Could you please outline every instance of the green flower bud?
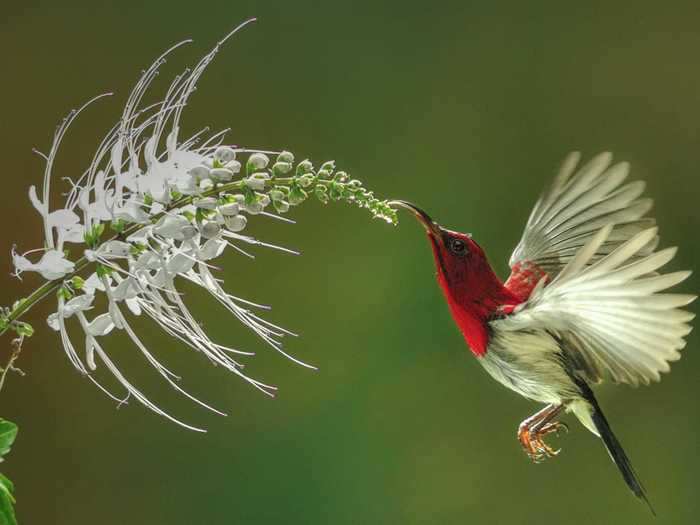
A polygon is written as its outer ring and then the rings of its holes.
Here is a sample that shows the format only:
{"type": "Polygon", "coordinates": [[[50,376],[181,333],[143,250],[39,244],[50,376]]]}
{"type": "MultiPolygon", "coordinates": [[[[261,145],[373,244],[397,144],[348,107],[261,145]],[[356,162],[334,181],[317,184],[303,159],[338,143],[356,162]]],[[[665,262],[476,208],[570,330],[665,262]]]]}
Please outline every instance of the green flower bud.
{"type": "Polygon", "coordinates": [[[285,213],[289,211],[290,205],[287,201],[281,200],[273,200],[273,204],[275,209],[278,213],[285,213]]]}
{"type": "Polygon", "coordinates": [[[252,215],[256,215],[262,212],[264,208],[263,203],[258,200],[257,199],[252,202],[245,205],[245,211],[252,215]]]}
{"type": "Polygon", "coordinates": [[[256,172],[249,177],[244,180],[245,184],[252,190],[261,191],[264,189],[266,181],[270,179],[270,177],[267,173],[261,172],[256,172]]]}
{"type": "Polygon", "coordinates": [[[67,301],[73,298],[74,294],[66,287],[65,286],[61,286],[57,292],[57,296],[58,298],[62,298],[67,301]]]}
{"type": "Polygon", "coordinates": [[[313,183],[314,177],[312,174],[307,174],[302,176],[298,178],[298,183],[301,187],[305,188],[309,186],[313,183]]]}
{"type": "Polygon", "coordinates": [[[285,199],[285,194],[281,191],[277,189],[274,189],[269,191],[269,196],[272,200],[274,204],[275,201],[281,201],[285,199]]]}
{"type": "Polygon", "coordinates": [[[294,156],[291,152],[287,151],[283,151],[278,155],[277,160],[279,162],[283,162],[292,164],[294,161],[294,156]]]}
{"type": "Polygon", "coordinates": [[[116,233],[121,234],[124,230],[126,226],[126,224],[124,220],[120,219],[117,219],[110,222],[110,229],[116,233]]]}
{"type": "Polygon", "coordinates": [[[315,194],[319,201],[323,203],[323,204],[327,204],[329,202],[329,198],[327,193],[325,187],[320,185],[315,188],[315,194]]]}
{"type": "Polygon", "coordinates": [[[214,153],[214,160],[219,162],[222,166],[229,162],[235,159],[236,153],[234,149],[227,147],[221,146],[216,149],[214,153]]]}
{"type": "Polygon", "coordinates": [[[319,171],[327,171],[332,172],[335,168],[335,161],[331,160],[323,163],[319,169],[319,171]]]}
{"type": "Polygon", "coordinates": [[[24,322],[14,322],[14,330],[19,336],[30,337],[34,334],[34,330],[32,326],[28,323],[24,322]]]}
{"type": "Polygon", "coordinates": [[[313,165],[310,160],[306,159],[298,164],[296,170],[296,175],[302,175],[313,171],[313,165]]]}
{"type": "Polygon", "coordinates": [[[249,158],[247,162],[246,167],[247,171],[250,172],[257,170],[263,169],[267,167],[269,163],[269,159],[266,154],[258,153],[253,153],[249,158]]]}
{"type": "Polygon", "coordinates": [[[293,205],[297,205],[304,201],[308,196],[306,192],[300,187],[295,185],[290,190],[289,197],[289,204],[293,205]]]}
{"type": "Polygon", "coordinates": [[[269,196],[265,194],[262,194],[258,193],[257,195],[256,193],[257,201],[258,202],[259,202],[263,208],[268,206],[270,204],[271,200],[269,196]]]}
{"type": "Polygon", "coordinates": [[[342,194],[342,186],[334,182],[331,182],[328,193],[329,193],[329,197],[333,200],[338,200],[341,198],[342,194]]]}
{"type": "Polygon", "coordinates": [[[113,270],[110,268],[102,264],[97,264],[96,269],[96,273],[98,277],[103,278],[101,277],[106,277],[112,274],[113,270]]]}
{"type": "Polygon", "coordinates": [[[275,176],[283,175],[289,172],[292,168],[292,164],[287,162],[277,162],[272,166],[272,171],[275,176]]]}

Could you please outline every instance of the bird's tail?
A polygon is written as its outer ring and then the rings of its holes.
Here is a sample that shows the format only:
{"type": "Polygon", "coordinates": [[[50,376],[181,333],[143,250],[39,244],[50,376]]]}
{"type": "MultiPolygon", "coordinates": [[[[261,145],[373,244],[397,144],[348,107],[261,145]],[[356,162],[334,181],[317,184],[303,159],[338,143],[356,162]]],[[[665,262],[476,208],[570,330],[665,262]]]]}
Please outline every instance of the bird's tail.
{"type": "Polygon", "coordinates": [[[618,468],[624,480],[633,493],[647,504],[652,514],[657,515],[648,498],[644,487],[633,467],[629,458],[613,432],[592,391],[585,382],[581,387],[583,396],[590,405],[590,417],[597,432],[603,441],[610,456],[613,461],[618,468]]]}

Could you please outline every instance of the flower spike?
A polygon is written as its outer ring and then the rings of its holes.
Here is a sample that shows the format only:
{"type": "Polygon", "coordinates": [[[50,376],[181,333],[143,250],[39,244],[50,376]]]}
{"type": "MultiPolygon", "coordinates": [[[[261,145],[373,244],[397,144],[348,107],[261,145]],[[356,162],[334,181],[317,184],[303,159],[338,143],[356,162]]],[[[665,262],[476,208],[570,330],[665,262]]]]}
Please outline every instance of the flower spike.
{"type": "Polygon", "coordinates": [[[384,201],[380,201],[358,181],[335,169],[335,161],[326,162],[317,170],[309,160],[296,163],[293,153],[242,148],[224,143],[224,131],[210,133],[205,129],[189,137],[181,138],[181,118],[198,81],[225,42],[253,19],[240,24],[196,64],[173,79],[160,102],[146,106],[142,103],[166,57],[191,40],[185,40],[169,48],[146,69],[131,90],[119,120],[102,139],[85,172],[72,181],[62,208],[49,209],[56,155],[68,129],[83,110],[106,95],[97,96],[69,114],[58,126],[48,155],[40,154],[45,162],[43,187],[29,189],[30,201],[43,220],[44,248],[21,254],[11,250],[17,278],[25,271],[39,273],[47,282],[28,299],[0,312],[0,334],[10,329],[31,334],[31,326],[17,321],[35,302],[56,291],[58,309],[47,318],[48,325],[59,333],[64,352],[75,369],[121,405],[131,397],[160,415],[187,428],[200,431],[161,410],[128,381],[100,341],[113,332],[122,331],[147,362],[175,391],[215,413],[224,414],[187,392],[177,383],[181,380],[151,353],[129,322],[129,316],[146,315],[166,333],[271,397],[276,388],[243,374],[244,364],[233,358],[254,355],[213,341],[186,305],[178,286],[183,279],[205,290],[237,320],[283,356],[304,367],[316,369],[282,349],[281,338],[296,335],[253,312],[270,308],[226,292],[214,262],[229,249],[249,257],[257,255],[243,250],[238,243],[299,255],[296,251],[255,238],[247,233],[249,222],[259,216],[295,223],[281,216],[314,195],[322,204],[337,199],[354,204],[395,225],[397,213],[384,201]],[[101,366],[107,369],[126,392],[124,397],[115,396],[92,376],[101,366]],[[73,323],[82,330],[85,348],[76,348],[69,332],[73,323]],[[101,311],[95,298],[101,293],[106,299],[107,308],[101,311]]]}

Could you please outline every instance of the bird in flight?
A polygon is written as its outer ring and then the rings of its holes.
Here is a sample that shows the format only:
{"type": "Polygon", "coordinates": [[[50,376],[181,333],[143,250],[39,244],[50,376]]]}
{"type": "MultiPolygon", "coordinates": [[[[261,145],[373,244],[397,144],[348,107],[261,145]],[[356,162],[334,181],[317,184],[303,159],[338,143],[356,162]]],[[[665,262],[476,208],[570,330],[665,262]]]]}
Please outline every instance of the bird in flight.
{"type": "Polygon", "coordinates": [[[689,270],[662,274],[659,269],[673,259],[677,248],[657,249],[659,239],[655,219],[647,217],[653,200],[641,197],[645,186],[642,181],[625,182],[630,169],[627,163],[612,164],[612,154],[602,153],[579,167],[580,154],[574,152],[566,158],[550,188],[540,198],[531,213],[522,236],[509,261],[511,273],[505,283],[497,277],[481,247],[467,234],[445,229],[420,208],[406,201],[393,201],[389,204],[410,210],[427,231],[437,270],[437,278],[451,313],[470,350],[494,379],[522,396],[547,406],[521,423],[516,434],[525,452],[536,463],[559,453],[544,441],[547,435],[569,429],[557,419],[564,412],[572,412],[587,429],[600,438],[633,494],[649,504],[644,488],[596,400],[591,386],[606,381],[636,385],[659,381],[661,372],[669,372],[669,362],[678,360],[694,314],[680,309],[695,300],[696,296],[665,291],[689,277],[689,270]]]}

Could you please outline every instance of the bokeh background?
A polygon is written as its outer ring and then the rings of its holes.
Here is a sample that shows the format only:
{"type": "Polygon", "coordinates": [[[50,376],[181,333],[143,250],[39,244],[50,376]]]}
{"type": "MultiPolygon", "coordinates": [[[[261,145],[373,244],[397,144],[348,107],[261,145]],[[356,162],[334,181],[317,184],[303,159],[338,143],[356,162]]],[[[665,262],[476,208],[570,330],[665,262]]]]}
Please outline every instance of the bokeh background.
{"type": "MultiPolygon", "coordinates": [[[[28,274],[23,284],[10,277],[9,251],[14,242],[23,250],[41,245],[39,222],[25,195],[28,185],[40,182],[42,164],[30,148],[48,149],[55,123],[69,110],[101,91],[116,92],[84,115],[71,132],[58,161],[58,175],[74,176],[87,166],[100,137],[116,119],[130,87],[150,61],[173,42],[192,36],[196,43],[175,53],[163,70],[158,88],[245,17],[261,19],[227,44],[203,78],[184,119],[187,130],[231,127],[230,141],[241,145],[288,149],[319,162],[330,158],[381,194],[417,201],[446,226],[474,233],[502,275],[533,202],[568,150],[580,149],[587,157],[605,149],[632,163],[634,177],[647,180],[665,245],[682,247],[672,269],[699,268],[700,198],[700,9],[697,2],[265,2],[261,1],[29,2],[6,4],[0,19],[0,142],[2,149],[1,303],[7,304],[39,281],[28,274]]],[[[538,408],[494,383],[471,357],[453,324],[437,287],[429,249],[419,228],[407,216],[396,229],[348,206],[308,203],[294,211],[295,227],[259,219],[250,230],[260,237],[302,250],[303,258],[259,250],[256,262],[230,254],[223,272],[229,287],[238,294],[275,305],[270,318],[302,333],[287,349],[320,367],[318,373],[299,368],[264,346],[195,292],[187,295],[208,330],[223,341],[259,350],[247,371],[281,387],[273,401],[144,325],[155,353],[184,376],[183,385],[231,414],[223,419],[196,408],[167,388],[119,335],[107,340],[108,348],[130,377],[165,408],[210,431],[203,435],[182,430],[133,403],[120,409],[72,370],[44,321],[50,304],[31,312],[37,331],[18,363],[28,376],[10,376],[0,399],[0,415],[20,424],[19,438],[2,470],[16,482],[19,516],[23,524],[263,524],[652,523],[648,510],[629,493],[599,442],[574,422],[558,459],[534,466],[523,455],[514,437],[518,422],[538,408]]],[[[692,333],[683,359],[661,383],[644,389],[602,387],[600,400],[648,489],[662,525],[698,523],[700,339],[692,333]]],[[[700,283],[694,275],[680,289],[697,292],[700,283]]]]}

